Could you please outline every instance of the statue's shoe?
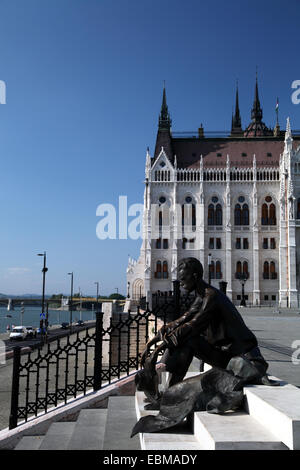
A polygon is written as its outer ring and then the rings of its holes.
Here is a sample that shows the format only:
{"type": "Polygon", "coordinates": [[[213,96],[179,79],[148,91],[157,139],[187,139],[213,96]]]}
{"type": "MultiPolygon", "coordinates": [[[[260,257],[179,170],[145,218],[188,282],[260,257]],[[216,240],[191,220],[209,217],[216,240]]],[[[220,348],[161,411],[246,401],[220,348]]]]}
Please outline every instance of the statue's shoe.
{"type": "Polygon", "coordinates": [[[273,386],[280,386],[280,381],[276,381],[276,380],[269,379],[268,375],[264,375],[260,380],[262,385],[273,386]]]}

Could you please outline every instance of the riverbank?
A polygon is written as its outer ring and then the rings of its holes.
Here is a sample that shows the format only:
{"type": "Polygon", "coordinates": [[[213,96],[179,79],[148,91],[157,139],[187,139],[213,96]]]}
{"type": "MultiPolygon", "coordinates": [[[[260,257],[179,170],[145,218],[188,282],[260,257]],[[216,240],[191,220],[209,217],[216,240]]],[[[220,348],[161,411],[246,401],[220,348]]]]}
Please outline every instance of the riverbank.
{"type": "MultiPolygon", "coordinates": [[[[21,307],[16,306],[14,310],[9,311],[4,307],[0,307],[0,333],[5,333],[8,325],[11,330],[12,325],[19,326],[21,325],[26,326],[30,326],[34,328],[39,328],[41,316],[41,307],[36,306],[26,307],[24,312],[22,315],[21,307]]],[[[56,325],[61,325],[61,323],[70,321],[70,311],[57,309],[58,310],[49,309],[48,316],[49,325],[53,326],[56,325]]],[[[80,319],[81,320],[85,321],[95,320],[95,313],[92,311],[81,311],[73,310],[73,323],[80,319]]]]}

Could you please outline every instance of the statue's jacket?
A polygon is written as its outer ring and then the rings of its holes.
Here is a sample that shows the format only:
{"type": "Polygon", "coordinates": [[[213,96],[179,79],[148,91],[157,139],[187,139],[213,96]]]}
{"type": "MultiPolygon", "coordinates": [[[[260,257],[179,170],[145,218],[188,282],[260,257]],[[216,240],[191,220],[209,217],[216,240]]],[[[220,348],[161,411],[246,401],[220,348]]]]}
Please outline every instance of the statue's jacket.
{"type": "Polygon", "coordinates": [[[238,311],[226,295],[213,287],[209,286],[205,289],[204,297],[198,295],[189,310],[183,315],[172,323],[172,330],[166,339],[175,345],[183,344],[187,339],[202,334],[209,344],[216,348],[227,352],[232,356],[243,354],[248,352],[257,346],[257,340],[255,336],[246,325],[238,311]]]}

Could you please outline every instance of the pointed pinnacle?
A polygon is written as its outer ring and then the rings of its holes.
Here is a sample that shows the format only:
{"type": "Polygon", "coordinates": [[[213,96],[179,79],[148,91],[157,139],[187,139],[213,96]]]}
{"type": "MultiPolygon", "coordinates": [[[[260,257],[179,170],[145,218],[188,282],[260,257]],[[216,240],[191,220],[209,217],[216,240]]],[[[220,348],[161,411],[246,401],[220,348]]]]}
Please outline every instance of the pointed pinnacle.
{"type": "Polygon", "coordinates": [[[291,118],[287,117],[287,123],[286,127],[285,140],[290,139],[292,139],[292,136],[290,123],[290,119],[291,118]]]}
{"type": "Polygon", "coordinates": [[[163,94],[162,103],[161,107],[161,111],[159,117],[159,128],[162,129],[170,129],[171,125],[171,121],[170,116],[168,110],[167,102],[166,97],[166,92],[165,85],[164,83],[163,94]]]}
{"type": "Polygon", "coordinates": [[[259,98],[258,87],[257,71],[256,69],[256,73],[255,92],[253,106],[251,114],[251,118],[255,121],[261,121],[262,117],[262,111],[259,98]]]}

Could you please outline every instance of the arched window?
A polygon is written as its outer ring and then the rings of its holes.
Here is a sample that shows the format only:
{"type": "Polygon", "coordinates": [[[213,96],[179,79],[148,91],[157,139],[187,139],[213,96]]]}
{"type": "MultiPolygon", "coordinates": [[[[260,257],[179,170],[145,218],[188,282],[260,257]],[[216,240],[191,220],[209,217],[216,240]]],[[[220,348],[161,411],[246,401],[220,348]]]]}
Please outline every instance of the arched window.
{"type": "Polygon", "coordinates": [[[159,232],[159,238],[161,238],[162,234],[163,218],[163,212],[160,210],[158,214],[158,222],[159,228],[158,226],[159,232]]]}
{"type": "Polygon", "coordinates": [[[239,279],[241,278],[242,272],[242,264],[239,260],[236,264],[236,278],[239,279]]]}
{"type": "Polygon", "coordinates": [[[212,204],[211,203],[208,207],[208,225],[210,226],[214,225],[214,205],[212,204]]]}
{"type": "Polygon", "coordinates": [[[269,207],[269,225],[276,225],[276,208],[274,204],[272,202],[269,207]]]}
{"type": "Polygon", "coordinates": [[[236,204],[235,206],[234,215],[234,224],[237,225],[241,225],[241,208],[240,204],[236,204]]]}
{"type": "Polygon", "coordinates": [[[248,263],[249,262],[245,261],[243,263],[243,274],[246,279],[248,279],[249,275],[248,268],[248,263]]]}
{"type": "Polygon", "coordinates": [[[216,205],[215,214],[215,225],[222,225],[222,206],[219,204],[216,205]]]}
{"type": "Polygon", "coordinates": [[[161,249],[161,238],[160,238],[156,240],[156,249],[161,249]]]}
{"type": "Polygon", "coordinates": [[[220,260],[219,262],[218,260],[216,263],[216,279],[222,279],[221,264],[220,260]]]}
{"type": "Polygon", "coordinates": [[[300,198],[298,198],[297,203],[297,219],[300,219],[300,198]]]}
{"type": "Polygon", "coordinates": [[[208,207],[208,222],[207,222],[209,226],[214,225],[222,225],[222,207],[217,196],[213,196],[211,200],[211,202],[208,207]]]}
{"type": "Polygon", "coordinates": [[[162,275],[162,268],[161,261],[157,261],[156,265],[155,278],[161,279],[162,275]]]}
{"type": "Polygon", "coordinates": [[[162,215],[162,211],[159,211],[159,227],[161,230],[162,224],[162,219],[163,221],[162,215]]]}
{"type": "Polygon", "coordinates": [[[268,225],[268,207],[266,203],[265,202],[262,206],[262,213],[261,224],[264,225],[268,225]]]}
{"type": "Polygon", "coordinates": [[[210,275],[210,279],[215,279],[215,265],[214,261],[211,261],[210,266],[209,264],[210,275]]]}
{"type": "Polygon", "coordinates": [[[164,261],[163,264],[163,279],[167,279],[168,277],[168,265],[167,261],[164,261]]]}
{"type": "Polygon", "coordinates": [[[242,208],[241,219],[241,225],[249,225],[249,209],[247,204],[243,204],[242,208]]]}
{"type": "Polygon", "coordinates": [[[194,232],[196,228],[196,207],[194,203],[191,202],[193,201],[191,196],[187,196],[185,199],[185,203],[182,206],[182,227],[190,225],[192,226],[191,228],[194,232]]]}
{"type": "Polygon", "coordinates": [[[270,196],[266,196],[265,200],[262,206],[262,211],[261,224],[264,225],[276,225],[276,207],[274,203],[272,201],[272,197],[270,196]]]}
{"type": "Polygon", "coordinates": [[[265,260],[263,267],[263,279],[269,279],[269,263],[266,261],[265,260]]]}
{"type": "Polygon", "coordinates": [[[270,263],[270,278],[273,279],[277,279],[277,275],[276,270],[275,263],[276,262],[272,261],[270,263]]]}
{"type": "Polygon", "coordinates": [[[192,226],[195,227],[196,225],[196,208],[195,204],[192,204],[192,226]]]}

